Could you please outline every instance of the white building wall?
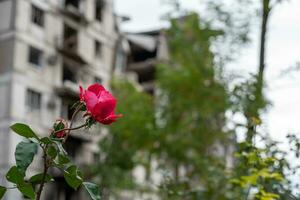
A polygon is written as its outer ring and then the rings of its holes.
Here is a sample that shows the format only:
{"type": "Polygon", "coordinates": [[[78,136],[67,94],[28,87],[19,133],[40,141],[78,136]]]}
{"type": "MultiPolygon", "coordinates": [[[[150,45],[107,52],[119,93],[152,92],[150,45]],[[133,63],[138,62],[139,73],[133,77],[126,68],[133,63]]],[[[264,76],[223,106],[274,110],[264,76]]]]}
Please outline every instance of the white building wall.
{"type": "Polygon", "coordinates": [[[3,32],[7,31],[10,27],[12,18],[12,11],[11,13],[12,7],[12,2],[8,0],[0,2],[0,19],[6,19],[4,20],[0,20],[0,33],[3,32]]]}
{"type": "MultiPolygon", "coordinates": [[[[76,26],[78,30],[78,43],[79,47],[78,51],[80,56],[87,61],[87,65],[76,69],[80,78],[75,86],[76,89],[79,84],[86,86],[94,82],[96,77],[102,79],[105,86],[108,87],[113,61],[114,46],[117,39],[117,35],[114,28],[114,16],[111,0],[107,0],[102,22],[95,21],[95,0],[85,0],[81,8],[85,15],[88,23],[85,25],[76,23],[62,13],[64,1],[50,0],[8,0],[0,2],[0,112],[0,184],[5,182],[3,178],[8,169],[14,164],[14,151],[17,144],[22,138],[8,130],[8,127],[15,122],[19,122],[28,123],[38,134],[43,135],[49,134],[53,122],[60,117],[61,109],[61,97],[56,93],[58,88],[64,86],[62,81],[63,65],[62,61],[63,57],[58,51],[59,42],[62,42],[64,25],[66,23],[70,23],[76,26]],[[42,105],[40,112],[29,112],[26,108],[26,91],[29,88],[41,93],[42,97],[42,105]],[[38,67],[33,65],[28,62],[29,46],[35,47],[43,51],[43,56],[42,67],[38,67]],[[33,4],[44,11],[44,27],[39,27],[31,22],[31,16],[32,4],[33,4]],[[102,45],[102,57],[95,56],[95,40],[99,41],[102,45]],[[48,60],[51,57],[57,58],[55,63],[49,64],[48,60]],[[50,107],[48,103],[54,103],[54,107],[50,107]],[[2,32],[7,29],[8,31],[2,32]]],[[[94,129],[96,133],[85,136],[90,142],[84,144],[79,154],[78,162],[88,164],[93,162],[94,156],[94,152],[98,152],[98,142],[101,137],[99,129],[94,129]]],[[[14,190],[6,195],[6,199],[12,199],[16,200],[21,199],[21,195],[14,190]]],[[[38,159],[31,167],[29,174],[39,171],[37,163],[38,159]]],[[[101,130],[102,133],[107,130],[101,130]]]]}

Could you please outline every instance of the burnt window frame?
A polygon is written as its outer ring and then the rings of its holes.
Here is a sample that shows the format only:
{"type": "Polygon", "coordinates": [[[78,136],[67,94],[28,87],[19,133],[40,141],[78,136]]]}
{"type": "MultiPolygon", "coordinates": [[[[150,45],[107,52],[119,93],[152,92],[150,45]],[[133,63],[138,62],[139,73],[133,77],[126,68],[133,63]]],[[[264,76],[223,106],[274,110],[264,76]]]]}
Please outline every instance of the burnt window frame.
{"type": "Polygon", "coordinates": [[[38,67],[42,67],[43,63],[43,57],[44,53],[43,50],[40,49],[30,45],[28,48],[28,62],[33,65],[38,67]]]}
{"type": "Polygon", "coordinates": [[[63,38],[63,48],[70,51],[75,52],[78,50],[79,40],[79,31],[75,28],[66,23],[64,23],[63,38]]]}
{"type": "Polygon", "coordinates": [[[45,25],[45,11],[38,7],[32,4],[31,7],[31,22],[36,25],[40,27],[44,27],[45,25]]]}
{"type": "Polygon", "coordinates": [[[94,82],[96,83],[103,84],[103,79],[100,77],[96,76],[95,78],[94,76],[94,82]]]}
{"type": "Polygon", "coordinates": [[[95,3],[95,20],[99,22],[103,22],[104,14],[103,16],[105,5],[105,4],[104,0],[96,0],[95,3]]]}
{"type": "Polygon", "coordinates": [[[71,65],[67,62],[63,62],[62,69],[62,79],[63,83],[65,81],[69,81],[73,83],[77,83],[77,74],[75,69],[72,69],[71,65]]]}
{"type": "Polygon", "coordinates": [[[102,58],[103,50],[103,43],[97,40],[95,40],[94,45],[94,50],[95,58],[102,58]]]}
{"type": "Polygon", "coordinates": [[[81,0],[74,0],[76,1],[72,0],[65,0],[64,3],[65,8],[66,7],[70,5],[79,10],[81,4],[81,0]]]}

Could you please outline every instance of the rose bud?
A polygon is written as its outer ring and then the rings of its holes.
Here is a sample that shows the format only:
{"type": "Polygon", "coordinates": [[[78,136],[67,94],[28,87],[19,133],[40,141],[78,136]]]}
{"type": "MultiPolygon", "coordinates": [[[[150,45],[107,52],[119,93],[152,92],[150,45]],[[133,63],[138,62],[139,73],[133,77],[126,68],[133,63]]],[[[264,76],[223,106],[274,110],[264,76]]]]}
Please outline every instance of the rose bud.
{"type": "Polygon", "coordinates": [[[113,95],[109,92],[101,85],[97,83],[96,84],[90,85],[85,91],[80,85],[80,101],[84,102],[86,106],[87,112],[94,120],[106,125],[110,124],[116,121],[116,119],[122,116],[121,114],[116,115],[114,111],[116,106],[116,100],[113,95]]]}
{"type": "Polygon", "coordinates": [[[63,129],[69,128],[68,127],[68,123],[63,119],[57,119],[54,124],[53,126],[53,130],[55,130],[52,132],[56,134],[54,136],[58,138],[62,138],[66,135],[66,131],[64,130],[63,129]],[[64,131],[61,131],[58,130],[62,130],[64,131]],[[58,131],[60,131],[59,132],[55,132],[58,131]]]}

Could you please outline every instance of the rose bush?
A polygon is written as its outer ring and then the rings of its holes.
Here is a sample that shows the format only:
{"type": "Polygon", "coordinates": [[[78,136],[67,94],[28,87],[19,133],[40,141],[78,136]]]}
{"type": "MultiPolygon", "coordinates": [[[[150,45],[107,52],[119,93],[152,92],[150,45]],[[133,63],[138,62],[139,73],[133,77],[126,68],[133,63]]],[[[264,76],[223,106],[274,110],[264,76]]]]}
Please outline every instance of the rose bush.
{"type": "Polygon", "coordinates": [[[93,84],[85,90],[80,86],[79,99],[73,106],[75,110],[69,123],[63,119],[58,119],[54,122],[53,127],[48,137],[40,137],[27,124],[17,123],[11,126],[10,129],[25,139],[17,145],[15,153],[16,165],[10,168],[6,175],[7,181],[14,185],[11,187],[0,186],[0,200],[5,194],[8,189],[17,189],[25,196],[31,199],[40,200],[45,183],[49,182],[54,180],[49,172],[48,174],[50,168],[56,168],[61,171],[67,184],[75,190],[76,190],[81,186],[85,188],[87,192],[93,200],[100,200],[100,191],[98,185],[88,182],[84,182],[82,174],[77,166],[72,162],[63,146],[67,141],[68,137],[73,130],[78,130],[82,128],[89,128],[97,122],[107,125],[116,121],[121,115],[115,115],[116,100],[101,84],[93,84]],[[43,172],[37,174],[30,177],[26,177],[26,170],[30,165],[38,151],[38,147],[42,148],[43,156],[43,172]],[[76,127],[72,127],[74,121],[78,115],[83,112],[81,119],[85,122],[81,125],[76,127]]]}

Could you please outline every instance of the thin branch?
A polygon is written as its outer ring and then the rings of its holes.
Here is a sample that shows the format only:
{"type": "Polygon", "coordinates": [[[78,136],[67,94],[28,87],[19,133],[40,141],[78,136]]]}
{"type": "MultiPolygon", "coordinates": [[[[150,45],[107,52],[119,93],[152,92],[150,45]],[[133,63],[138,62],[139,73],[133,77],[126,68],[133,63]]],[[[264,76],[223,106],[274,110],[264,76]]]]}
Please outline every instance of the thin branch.
{"type": "Polygon", "coordinates": [[[69,132],[73,130],[77,130],[82,128],[88,125],[88,123],[84,123],[86,124],[83,124],[77,127],[71,128],[67,128],[55,131],[55,132],[52,133],[55,134],[56,134],[63,131],[68,131],[69,132]]]}
{"type": "MultiPolygon", "coordinates": [[[[81,105],[77,107],[71,118],[71,120],[68,132],[67,132],[65,137],[62,143],[64,144],[67,140],[71,131],[71,130],[75,130],[77,129],[72,129],[72,126],[75,120],[75,118],[80,111],[83,105],[81,103],[81,105]]],[[[82,128],[81,126],[80,128],[82,128]]]]}

